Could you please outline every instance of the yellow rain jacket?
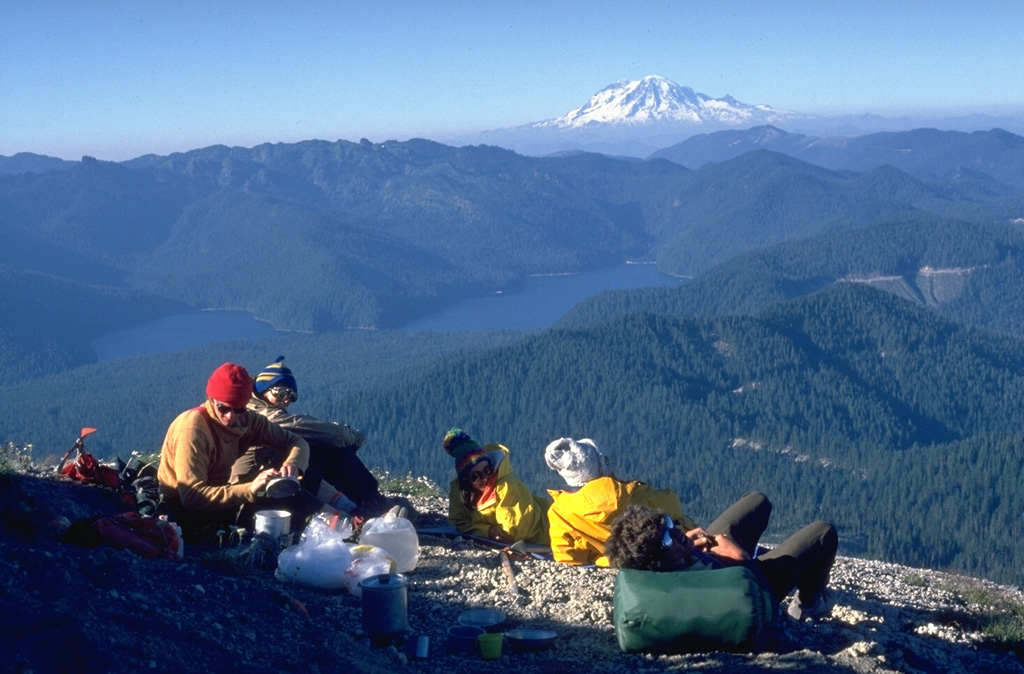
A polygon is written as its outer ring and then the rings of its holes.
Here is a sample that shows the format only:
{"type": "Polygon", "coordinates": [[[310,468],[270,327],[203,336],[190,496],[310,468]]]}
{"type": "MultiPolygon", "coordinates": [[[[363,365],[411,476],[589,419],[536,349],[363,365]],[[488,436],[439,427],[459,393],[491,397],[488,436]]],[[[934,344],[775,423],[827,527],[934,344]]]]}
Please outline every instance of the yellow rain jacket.
{"type": "Polygon", "coordinates": [[[641,503],[664,511],[686,530],[696,528],[696,524],[684,514],[678,497],[671,489],[657,489],[638,481],[624,482],[608,476],[592,480],[576,491],[548,490],[554,501],[548,513],[551,550],[555,561],[576,565],[592,564],[605,568],[610,565],[604,553],[612,522],[630,503],[641,503]]]}
{"type": "Polygon", "coordinates": [[[467,507],[463,501],[457,478],[451,481],[449,497],[449,519],[459,532],[487,538],[489,526],[496,525],[515,540],[524,540],[542,545],[548,545],[548,526],[546,512],[550,504],[545,497],[532,494],[525,484],[515,477],[508,457],[509,449],[499,444],[489,444],[482,447],[497,471],[497,478],[492,499],[473,508],[467,507]]]}

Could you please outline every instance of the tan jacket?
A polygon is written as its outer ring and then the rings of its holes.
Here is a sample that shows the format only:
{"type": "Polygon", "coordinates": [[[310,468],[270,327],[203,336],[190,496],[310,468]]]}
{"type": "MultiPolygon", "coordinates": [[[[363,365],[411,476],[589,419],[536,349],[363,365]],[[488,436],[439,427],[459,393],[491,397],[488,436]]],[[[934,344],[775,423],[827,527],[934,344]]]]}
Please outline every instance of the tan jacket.
{"type": "Polygon", "coordinates": [[[268,446],[287,456],[282,463],[291,464],[303,472],[309,465],[309,447],[305,440],[253,412],[247,412],[238,427],[226,427],[217,421],[209,400],[204,405],[181,413],[170,425],[162,447],[158,476],[161,494],[173,509],[182,507],[188,510],[211,511],[236,507],[255,500],[248,483],[228,485],[232,465],[243,454],[254,446],[268,446]]]}

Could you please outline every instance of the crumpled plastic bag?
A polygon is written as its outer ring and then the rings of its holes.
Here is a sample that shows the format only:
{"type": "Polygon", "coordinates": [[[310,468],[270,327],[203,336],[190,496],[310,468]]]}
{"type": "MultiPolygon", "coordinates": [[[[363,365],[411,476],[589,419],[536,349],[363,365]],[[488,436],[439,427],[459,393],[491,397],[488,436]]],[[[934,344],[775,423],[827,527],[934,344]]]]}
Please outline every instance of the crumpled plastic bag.
{"type": "Polygon", "coordinates": [[[360,543],[374,545],[385,549],[390,556],[395,560],[398,573],[406,573],[415,569],[419,559],[419,543],[417,533],[411,521],[406,518],[397,516],[398,509],[397,505],[383,516],[367,520],[364,524],[359,539],[360,543]]]}
{"type": "Polygon", "coordinates": [[[275,577],[282,581],[290,581],[317,588],[328,589],[340,589],[346,586],[346,573],[353,559],[351,545],[344,540],[352,535],[351,523],[347,520],[330,519],[325,517],[317,516],[312,519],[303,532],[298,543],[283,550],[278,557],[278,567],[275,572],[275,577]]]}
{"type": "Polygon", "coordinates": [[[384,574],[390,574],[395,572],[396,564],[394,559],[390,557],[384,549],[373,545],[354,545],[349,548],[353,558],[345,574],[345,584],[348,591],[360,599],[362,590],[360,583],[363,579],[384,574]]]}

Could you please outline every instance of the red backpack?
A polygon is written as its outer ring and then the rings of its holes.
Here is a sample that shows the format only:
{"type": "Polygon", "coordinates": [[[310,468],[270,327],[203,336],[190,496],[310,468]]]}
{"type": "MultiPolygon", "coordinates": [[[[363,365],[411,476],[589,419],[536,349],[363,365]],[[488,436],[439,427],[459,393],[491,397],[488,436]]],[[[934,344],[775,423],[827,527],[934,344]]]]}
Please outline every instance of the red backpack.
{"type": "Polygon", "coordinates": [[[65,542],[71,543],[85,547],[96,547],[105,544],[119,550],[127,549],[144,558],[151,559],[161,558],[171,561],[180,561],[182,557],[182,540],[180,531],[175,524],[159,517],[144,516],[132,511],[109,516],[97,516],[75,521],[61,538],[65,542]]]}
{"type": "Polygon", "coordinates": [[[82,482],[116,488],[121,486],[120,469],[110,466],[105,466],[95,459],[84,447],[84,438],[98,429],[86,427],[81,429],[81,434],[71,449],[65,454],[57,468],[58,474],[82,482]],[[72,451],[76,452],[75,459],[68,464],[68,459],[72,451]]]}

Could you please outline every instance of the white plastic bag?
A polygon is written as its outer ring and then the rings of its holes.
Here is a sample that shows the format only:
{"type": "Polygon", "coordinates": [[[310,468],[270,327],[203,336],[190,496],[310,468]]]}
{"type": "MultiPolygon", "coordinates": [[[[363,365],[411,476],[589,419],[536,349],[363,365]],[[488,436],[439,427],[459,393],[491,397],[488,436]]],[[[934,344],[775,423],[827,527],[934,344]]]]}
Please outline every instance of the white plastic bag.
{"type": "Polygon", "coordinates": [[[350,545],[343,540],[351,535],[351,525],[346,519],[340,524],[318,516],[313,518],[302,533],[299,543],[283,550],[278,557],[278,567],[274,575],[280,580],[296,582],[308,586],[326,589],[342,589],[346,583],[346,573],[352,561],[350,545]]]}
{"type": "Polygon", "coordinates": [[[418,535],[412,523],[406,518],[397,516],[397,507],[387,512],[383,517],[370,519],[365,522],[358,541],[362,544],[368,544],[383,548],[395,560],[398,573],[406,573],[414,570],[418,562],[419,552],[418,535]]]}
{"type": "Polygon", "coordinates": [[[345,584],[350,593],[361,598],[362,589],[360,583],[363,579],[378,575],[395,573],[395,560],[389,556],[383,548],[370,545],[357,545],[349,547],[353,559],[345,573],[345,584]]]}

